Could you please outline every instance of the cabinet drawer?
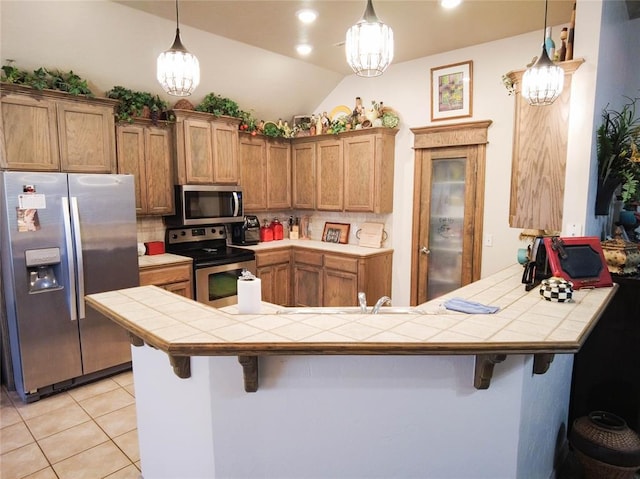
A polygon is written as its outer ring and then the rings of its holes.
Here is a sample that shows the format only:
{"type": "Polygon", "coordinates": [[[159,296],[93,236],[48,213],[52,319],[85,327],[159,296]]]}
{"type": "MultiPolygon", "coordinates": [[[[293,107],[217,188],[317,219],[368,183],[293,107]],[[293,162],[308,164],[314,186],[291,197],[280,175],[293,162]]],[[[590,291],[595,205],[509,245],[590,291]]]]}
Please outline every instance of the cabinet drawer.
{"type": "Polygon", "coordinates": [[[323,255],[319,252],[307,251],[294,251],[294,263],[303,263],[318,266],[322,266],[322,259],[323,255]]]}
{"type": "Polygon", "coordinates": [[[187,264],[183,265],[171,266],[149,269],[140,270],[140,285],[162,285],[184,281],[190,281],[191,277],[191,264],[187,264]]]}
{"type": "Polygon", "coordinates": [[[290,261],[290,249],[280,251],[264,252],[256,254],[256,266],[259,267],[267,266],[276,264],[289,263],[290,261]]]}
{"type": "Polygon", "coordinates": [[[358,273],[358,259],[354,258],[325,254],[324,257],[324,264],[325,268],[354,273],[358,273]]]}

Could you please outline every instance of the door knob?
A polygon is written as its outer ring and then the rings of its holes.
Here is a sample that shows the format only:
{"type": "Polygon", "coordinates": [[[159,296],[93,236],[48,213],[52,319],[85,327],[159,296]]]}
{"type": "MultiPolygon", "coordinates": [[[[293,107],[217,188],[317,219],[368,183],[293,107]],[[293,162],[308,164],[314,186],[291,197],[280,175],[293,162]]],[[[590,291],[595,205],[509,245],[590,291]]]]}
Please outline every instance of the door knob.
{"type": "Polygon", "coordinates": [[[430,250],[425,246],[424,246],[420,248],[419,252],[422,254],[428,255],[430,254],[430,250]]]}

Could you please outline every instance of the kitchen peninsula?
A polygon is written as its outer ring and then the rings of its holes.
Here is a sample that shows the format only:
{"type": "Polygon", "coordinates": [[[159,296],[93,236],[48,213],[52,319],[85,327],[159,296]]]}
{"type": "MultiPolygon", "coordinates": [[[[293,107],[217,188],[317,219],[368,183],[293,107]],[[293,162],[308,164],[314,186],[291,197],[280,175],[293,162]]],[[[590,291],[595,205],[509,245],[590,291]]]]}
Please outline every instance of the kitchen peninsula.
{"type": "Polygon", "coordinates": [[[615,292],[615,287],[575,291],[573,303],[545,302],[536,291],[526,292],[520,281],[523,270],[518,264],[419,307],[420,313],[366,315],[358,314],[286,314],[286,308],[265,304],[262,315],[234,315],[234,307],[215,310],[150,285],[88,296],[88,303],[128,330],[136,347],[132,348],[142,469],[145,479],[164,477],[367,477],[410,477],[467,478],[548,477],[553,470],[557,438],[561,439],[567,415],[562,399],[568,396],[572,354],[577,352],[615,292]],[[468,315],[443,309],[442,302],[449,297],[459,297],[501,307],[494,315],[468,315]]]}

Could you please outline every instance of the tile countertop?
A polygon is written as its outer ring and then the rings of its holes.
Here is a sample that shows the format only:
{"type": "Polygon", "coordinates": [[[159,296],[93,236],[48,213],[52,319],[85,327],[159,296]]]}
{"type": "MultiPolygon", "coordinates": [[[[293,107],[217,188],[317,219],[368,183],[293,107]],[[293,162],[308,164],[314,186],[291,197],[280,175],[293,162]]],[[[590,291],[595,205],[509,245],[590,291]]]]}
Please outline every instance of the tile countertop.
{"type": "Polygon", "coordinates": [[[248,246],[232,245],[236,247],[250,249],[256,252],[267,251],[280,248],[284,248],[293,246],[301,248],[305,248],[337,253],[341,253],[363,257],[370,256],[394,250],[390,248],[375,248],[365,247],[354,244],[339,244],[326,242],[315,240],[296,240],[282,239],[284,240],[270,241],[248,246]]]}
{"type": "Polygon", "coordinates": [[[85,298],[89,304],[129,331],[141,345],[141,340],[173,356],[255,355],[278,354],[420,354],[573,353],[577,352],[615,292],[617,286],[574,291],[574,302],[562,303],[544,301],[536,288],[527,293],[521,283],[522,266],[515,265],[418,307],[426,314],[317,314],[273,314],[286,308],[263,303],[264,313],[253,315],[234,314],[235,308],[215,309],[153,286],[145,286],[89,295],[85,298]],[[467,314],[446,310],[441,304],[449,297],[458,297],[501,307],[496,314],[467,314]]]}
{"type": "Polygon", "coordinates": [[[138,256],[138,265],[140,269],[169,265],[185,263],[191,263],[192,259],[188,257],[167,253],[162,254],[154,255],[148,255],[138,256]]]}

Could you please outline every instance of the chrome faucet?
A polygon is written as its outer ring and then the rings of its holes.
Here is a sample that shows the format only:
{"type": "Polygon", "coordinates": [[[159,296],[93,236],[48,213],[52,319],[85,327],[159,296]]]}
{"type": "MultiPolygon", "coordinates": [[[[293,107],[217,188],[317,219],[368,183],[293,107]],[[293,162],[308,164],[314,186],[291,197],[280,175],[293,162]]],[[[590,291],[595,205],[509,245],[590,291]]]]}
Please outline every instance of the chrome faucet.
{"type": "Polygon", "coordinates": [[[363,292],[358,292],[358,300],[361,314],[366,314],[367,312],[367,305],[366,294],[363,292]]]}
{"type": "Polygon", "coordinates": [[[372,310],[371,314],[377,314],[382,306],[385,304],[391,305],[391,298],[387,296],[381,296],[383,297],[379,298],[372,310]]]}

